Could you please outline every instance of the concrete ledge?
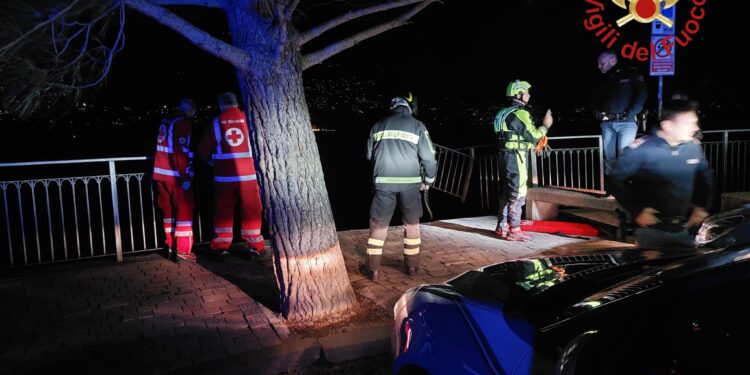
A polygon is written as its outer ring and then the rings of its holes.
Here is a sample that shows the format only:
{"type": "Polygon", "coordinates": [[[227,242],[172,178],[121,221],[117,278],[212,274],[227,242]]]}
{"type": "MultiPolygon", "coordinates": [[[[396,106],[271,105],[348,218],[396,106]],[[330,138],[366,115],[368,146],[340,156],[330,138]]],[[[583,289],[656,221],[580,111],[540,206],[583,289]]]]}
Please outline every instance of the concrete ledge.
{"type": "Polygon", "coordinates": [[[529,189],[526,197],[527,205],[526,218],[532,220],[551,220],[556,218],[558,213],[558,206],[563,206],[583,208],[610,211],[614,211],[620,207],[616,200],[603,197],[598,197],[588,194],[579,192],[560,189],[539,187],[529,189]]]}
{"type": "Polygon", "coordinates": [[[750,192],[739,192],[725,193],[721,195],[721,211],[725,211],[740,207],[747,204],[750,204],[750,192]]]}
{"type": "Polygon", "coordinates": [[[320,339],[324,358],[328,361],[334,363],[338,363],[354,359],[388,352],[390,347],[390,340],[392,325],[389,324],[351,332],[328,336],[320,339]]]}

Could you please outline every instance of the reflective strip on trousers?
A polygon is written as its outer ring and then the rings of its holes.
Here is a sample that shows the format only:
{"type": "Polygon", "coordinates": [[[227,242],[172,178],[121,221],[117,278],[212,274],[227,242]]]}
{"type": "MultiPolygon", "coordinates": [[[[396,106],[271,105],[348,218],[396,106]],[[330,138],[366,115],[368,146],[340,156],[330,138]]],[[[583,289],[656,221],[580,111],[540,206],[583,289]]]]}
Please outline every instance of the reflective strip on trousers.
{"type": "Polygon", "coordinates": [[[384,240],[381,240],[373,238],[368,238],[368,245],[370,245],[380,247],[384,246],[384,240]]]}
{"type": "Polygon", "coordinates": [[[215,233],[230,233],[230,235],[233,231],[231,227],[215,227],[214,229],[215,233]]]}
{"type": "Polygon", "coordinates": [[[420,248],[418,247],[414,248],[408,249],[406,247],[404,250],[404,255],[418,255],[420,252],[420,248]]]}
{"type": "Polygon", "coordinates": [[[174,234],[176,237],[185,236],[191,236],[193,235],[193,231],[191,230],[187,231],[175,231],[174,234]]]}
{"type": "Polygon", "coordinates": [[[421,243],[421,238],[411,239],[413,238],[404,238],[404,245],[420,245],[421,243]]]}
{"type": "Polygon", "coordinates": [[[259,243],[264,242],[264,240],[262,236],[259,236],[257,237],[243,238],[247,241],[251,243],[259,243]]]}
{"type": "Polygon", "coordinates": [[[249,230],[242,230],[241,233],[243,235],[259,235],[261,234],[261,230],[257,229],[253,229],[249,230]]]}
{"type": "Polygon", "coordinates": [[[370,255],[382,255],[383,248],[372,248],[368,247],[367,250],[367,254],[370,255]]]}

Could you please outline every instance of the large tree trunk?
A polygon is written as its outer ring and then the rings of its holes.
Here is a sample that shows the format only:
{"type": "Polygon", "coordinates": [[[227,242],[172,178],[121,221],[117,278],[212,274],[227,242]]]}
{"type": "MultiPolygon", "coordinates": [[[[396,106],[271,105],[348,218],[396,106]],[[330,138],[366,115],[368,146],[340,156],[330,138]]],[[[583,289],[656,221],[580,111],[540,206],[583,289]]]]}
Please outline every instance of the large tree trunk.
{"type": "Polygon", "coordinates": [[[281,295],[282,311],[289,320],[305,324],[347,318],[357,304],[347,273],[341,251],[325,184],[318,150],[312,129],[302,81],[301,54],[289,43],[283,43],[283,50],[277,50],[278,35],[267,35],[268,30],[278,29],[278,25],[263,25],[256,12],[250,12],[246,9],[237,9],[229,19],[234,44],[248,51],[251,56],[278,54],[275,64],[257,64],[252,67],[252,76],[238,71],[238,77],[250,124],[250,132],[259,169],[258,173],[264,207],[264,213],[269,229],[273,246],[276,277],[281,295]]]}

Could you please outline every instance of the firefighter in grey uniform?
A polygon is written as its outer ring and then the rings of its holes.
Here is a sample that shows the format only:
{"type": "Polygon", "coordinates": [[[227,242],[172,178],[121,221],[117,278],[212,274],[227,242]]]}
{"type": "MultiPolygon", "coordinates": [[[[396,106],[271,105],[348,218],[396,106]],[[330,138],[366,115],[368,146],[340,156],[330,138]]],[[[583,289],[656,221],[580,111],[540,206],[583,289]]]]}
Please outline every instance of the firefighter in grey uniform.
{"type": "Polygon", "coordinates": [[[367,159],[374,161],[373,177],[375,190],[370,210],[370,232],[367,245],[368,267],[371,279],[377,280],[379,271],[383,248],[391,218],[398,202],[404,226],[404,255],[407,273],[411,276],[418,271],[421,240],[420,235],[419,220],[422,214],[422,207],[420,191],[428,188],[435,180],[437,165],[434,148],[425,125],[412,116],[412,99],[410,94],[408,98],[398,97],[391,100],[391,113],[375,124],[371,130],[367,146],[367,159]],[[424,169],[424,176],[420,172],[420,167],[424,169]]]}

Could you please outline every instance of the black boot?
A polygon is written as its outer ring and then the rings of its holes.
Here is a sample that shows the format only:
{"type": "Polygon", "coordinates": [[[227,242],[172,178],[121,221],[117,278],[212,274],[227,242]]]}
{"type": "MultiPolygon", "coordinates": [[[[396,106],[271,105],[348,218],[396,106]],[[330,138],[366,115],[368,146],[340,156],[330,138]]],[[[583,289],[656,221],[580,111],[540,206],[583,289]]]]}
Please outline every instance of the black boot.
{"type": "Polygon", "coordinates": [[[371,280],[376,281],[379,277],[379,270],[381,262],[382,255],[368,255],[368,263],[367,268],[369,275],[368,275],[371,280]]]}
{"type": "Polygon", "coordinates": [[[406,268],[406,272],[409,276],[413,276],[417,274],[419,267],[419,256],[418,254],[416,255],[405,255],[404,257],[404,261],[406,268]]]}

